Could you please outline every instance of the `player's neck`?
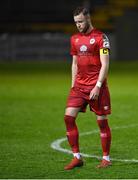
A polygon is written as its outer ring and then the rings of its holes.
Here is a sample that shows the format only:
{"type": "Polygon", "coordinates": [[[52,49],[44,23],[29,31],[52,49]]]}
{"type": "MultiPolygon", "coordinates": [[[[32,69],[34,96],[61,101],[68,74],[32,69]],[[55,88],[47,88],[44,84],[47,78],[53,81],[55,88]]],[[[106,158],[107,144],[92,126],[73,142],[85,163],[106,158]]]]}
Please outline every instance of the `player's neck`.
{"type": "Polygon", "coordinates": [[[89,34],[94,28],[91,24],[90,27],[88,29],[85,33],[85,34],[89,34]]]}

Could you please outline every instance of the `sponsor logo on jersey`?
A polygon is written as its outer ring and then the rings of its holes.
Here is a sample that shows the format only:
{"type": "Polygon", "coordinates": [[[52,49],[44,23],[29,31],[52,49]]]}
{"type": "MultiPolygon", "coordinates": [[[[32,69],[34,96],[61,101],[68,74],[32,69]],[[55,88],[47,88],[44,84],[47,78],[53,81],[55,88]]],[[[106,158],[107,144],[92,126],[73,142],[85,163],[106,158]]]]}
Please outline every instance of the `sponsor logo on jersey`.
{"type": "Polygon", "coordinates": [[[81,53],[82,52],[86,52],[87,50],[87,46],[86,45],[82,45],[80,48],[81,53]]]}
{"type": "Polygon", "coordinates": [[[95,43],[95,39],[93,38],[91,39],[90,40],[90,44],[94,44],[95,43]]]}

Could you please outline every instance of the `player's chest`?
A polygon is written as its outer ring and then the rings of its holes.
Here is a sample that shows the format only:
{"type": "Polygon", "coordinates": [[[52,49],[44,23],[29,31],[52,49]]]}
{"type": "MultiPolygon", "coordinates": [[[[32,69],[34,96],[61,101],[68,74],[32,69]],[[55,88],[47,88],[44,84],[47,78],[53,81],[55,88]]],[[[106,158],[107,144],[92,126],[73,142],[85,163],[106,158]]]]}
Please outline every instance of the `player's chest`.
{"type": "Polygon", "coordinates": [[[98,49],[98,43],[96,38],[91,36],[85,37],[86,36],[81,36],[83,37],[76,38],[74,44],[75,42],[75,47],[78,53],[78,54],[82,55],[80,54],[92,55],[94,52],[95,54],[98,49]]]}

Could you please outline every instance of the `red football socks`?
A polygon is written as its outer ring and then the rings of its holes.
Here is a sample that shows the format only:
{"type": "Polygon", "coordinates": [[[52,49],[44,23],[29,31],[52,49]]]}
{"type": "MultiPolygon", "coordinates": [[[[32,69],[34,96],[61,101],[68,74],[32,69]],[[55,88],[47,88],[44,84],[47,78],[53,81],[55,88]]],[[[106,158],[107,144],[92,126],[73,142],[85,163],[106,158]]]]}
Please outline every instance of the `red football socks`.
{"type": "MultiPolygon", "coordinates": [[[[67,135],[68,141],[72,149],[73,153],[75,153],[79,152],[79,135],[77,126],[75,122],[75,120],[76,118],[71,116],[65,115],[64,120],[66,125],[67,135]]],[[[103,156],[108,156],[110,151],[111,139],[111,133],[110,128],[109,128],[107,119],[103,119],[105,120],[97,120],[98,125],[100,129],[101,145],[102,143],[103,156]]]]}
{"type": "Polygon", "coordinates": [[[79,136],[78,129],[75,122],[75,117],[70,116],[66,115],[65,114],[64,120],[66,125],[67,135],[68,141],[72,149],[73,153],[75,153],[79,152],[79,136]]]}
{"type": "Polygon", "coordinates": [[[110,128],[109,128],[107,119],[103,119],[105,120],[97,120],[98,125],[100,129],[101,145],[102,143],[103,156],[108,156],[110,151],[111,139],[111,133],[110,128]]]}

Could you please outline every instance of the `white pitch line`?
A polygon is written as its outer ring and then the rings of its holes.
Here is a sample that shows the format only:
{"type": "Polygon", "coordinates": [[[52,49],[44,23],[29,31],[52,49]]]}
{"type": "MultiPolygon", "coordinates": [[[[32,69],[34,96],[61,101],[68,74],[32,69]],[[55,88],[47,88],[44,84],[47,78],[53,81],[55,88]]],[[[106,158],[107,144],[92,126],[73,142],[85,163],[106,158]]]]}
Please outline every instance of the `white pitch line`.
{"type": "MultiPolygon", "coordinates": [[[[69,154],[72,154],[72,151],[61,147],[61,144],[68,139],[64,137],[65,138],[62,138],[58,139],[51,143],[51,148],[56,150],[62,152],[69,154]]],[[[121,159],[111,158],[112,161],[125,162],[131,162],[138,163],[138,160],[136,159],[121,159]]],[[[120,127],[116,127],[112,128],[112,130],[121,129],[129,128],[133,127],[138,126],[138,124],[131,124],[133,125],[128,125],[120,127]]],[[[90,135],[91,134],[95,134],[99,132],[98,130],[94,130],[92,131],[81,133],[80,132],[80,136],[90,135]]],[[[84,154],[86,153],[82,153],[80,154],[84,157],[88,157],[88,158],[90,157],[95,158],[100,160],[101,158],[102,160],[102,157],[94,155],[84,154]]]]}

